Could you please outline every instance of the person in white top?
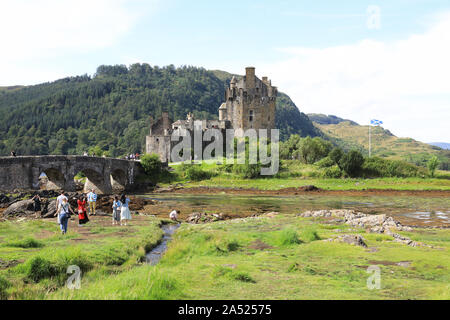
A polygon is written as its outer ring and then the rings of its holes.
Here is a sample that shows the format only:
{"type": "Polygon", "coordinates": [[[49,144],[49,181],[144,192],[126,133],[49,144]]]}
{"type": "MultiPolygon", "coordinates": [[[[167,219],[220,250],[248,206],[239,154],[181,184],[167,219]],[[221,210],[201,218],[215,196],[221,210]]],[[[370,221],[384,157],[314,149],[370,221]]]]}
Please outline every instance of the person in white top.
{"type": "MultiPolygon", "coordinates": [[[[64,191],[65,190],[61,190],[60,195],[57,197],[56,202],[56,207],[57,213],[59,212],[61,205],[64,199],[67,201],[68,201],[68,198],[65,196],[64,191]]],[[[60,222],[60,217],[58,213],[57,215],[57,220],[59,224],[60,222]]]]}
{"type": "Polygon", "coordinates": [[[62,190],[56,200],[56,206],[58,211],[60,207],[63,200],[64,199],[68,200],[69,199],[65,196],[64,191],[65,190],[62,190]]]}
{"type": "Polygon", "coordinates": [[[171,220],[179,222],[178,221],[178,214],[181,212],[178,210],[172,210],[174,211],[170,212],[169,217],[171,220]]]}

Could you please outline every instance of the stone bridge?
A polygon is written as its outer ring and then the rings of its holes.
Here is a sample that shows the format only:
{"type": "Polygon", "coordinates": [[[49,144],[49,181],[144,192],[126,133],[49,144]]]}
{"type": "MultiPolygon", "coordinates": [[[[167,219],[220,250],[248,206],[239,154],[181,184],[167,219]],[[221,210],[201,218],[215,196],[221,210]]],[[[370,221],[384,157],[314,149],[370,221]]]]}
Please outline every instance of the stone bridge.
{"type": "Polygon", "coordinates": [[[85,191],[94,188],[99,194],[110,194],[114,192],[120,192],[124,190],[130,189],[135,182],[135,179],[141,169],[140,162],[108,158],[82,156],[21,156],[19,157],[0,157],[0,190],[4,191],[38,189],[40,188],[40,177],[44,172],[48,179],[45,189],[63,189],[66,191],[76,191],[76,185],[74,179],[75,175],[81,172],[86,176],[85,191]]]}

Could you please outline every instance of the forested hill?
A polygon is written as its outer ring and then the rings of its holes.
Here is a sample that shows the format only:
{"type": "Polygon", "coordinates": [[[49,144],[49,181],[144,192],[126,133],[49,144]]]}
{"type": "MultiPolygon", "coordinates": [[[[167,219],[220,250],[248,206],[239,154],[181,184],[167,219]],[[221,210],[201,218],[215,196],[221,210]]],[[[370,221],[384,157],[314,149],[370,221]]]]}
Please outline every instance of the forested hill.
{"type": "MultiPolygon", "coordinates": [[[[158,118],[163,111],[168,111],[172,119],[185,119],[187,113],[193,111],[196,118],[218,119],[218,108],[223,101],[225,87],[229,80],[225,77],[218,77],[216,72],[194,67],[152,67],[147,64],[134,64],[129,67],[123,66],[100,66],[92,78],[87,75],[67,78],[34,86],[16,87],[12,91],[4,87],[0,92],[0,155],[7,155],[14,149],[19,155],[60,154],[81,154],[87,150],[94,151],[98,154],[105,153],[110,156],[118,156],[133,152],[143,152],[145,138],[149,130],[149,117],[158,118]]],[[[286,138],[293,133],[316,136],[318,132],[306,115],[301,113],[287,95],[280,93],[277,105],[277,127],[281,129],[282,138],[286,138]]]]}

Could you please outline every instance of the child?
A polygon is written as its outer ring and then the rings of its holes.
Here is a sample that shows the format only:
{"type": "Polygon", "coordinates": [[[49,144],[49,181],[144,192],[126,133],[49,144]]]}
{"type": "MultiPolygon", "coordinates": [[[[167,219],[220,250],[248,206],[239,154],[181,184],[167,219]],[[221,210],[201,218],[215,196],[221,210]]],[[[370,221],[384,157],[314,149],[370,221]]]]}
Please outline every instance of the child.
{"type": "Polygon", "coordinates": [[[114,199],[112,209],[113,207],[113,217],[112,224],[114,225],[118,224],[121,220],[121,210],[122,204],[118,196],[115,196],[114,199]]]}
{"type": "Polygon", "coordinates": [[[178,210],[172,210],[174,211],[170,212],[169,217],[171,220],[178,222],[178,214],[181,212],[178,210]]]}

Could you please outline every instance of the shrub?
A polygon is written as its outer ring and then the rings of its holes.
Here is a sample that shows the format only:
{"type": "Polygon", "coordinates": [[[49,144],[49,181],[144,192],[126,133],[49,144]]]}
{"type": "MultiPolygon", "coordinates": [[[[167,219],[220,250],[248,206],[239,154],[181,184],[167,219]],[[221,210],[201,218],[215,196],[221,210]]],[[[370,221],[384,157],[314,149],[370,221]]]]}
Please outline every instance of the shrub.
{"type": "Polygon", "coordinates": [[[343,157],[344,153],[341,148],[336,147],[329,153],[329,157],[334,163],[335,164],[339,166],[341,158],[343,157]]]}
{"type": "Polygon", "coordinates": [[[227,242],[227,250],[231,252],[234,251],[238,250],[240,246],[238,242],[239,241],[234,240],[227,242]]]}
{"type": "Polygon", "coordinates": [[[204,170],[198,165],[189,165],[185,172],[184,171],[185,178],[194,181],[199,181],[207,179],[209,179],[212,177],[212,173],[204,170]]]}
{"type": "Polygon", "coordinates": [[[289,228],[287,229],[282,230],[279,236],[279,241],[280,245],[288,245],[299,244],[302,242],[301,241],[298,236],[298,233],[294,230],[289,228]]]}
{"type": "Polygon", "coordinates": [[[356,150],[352,150],[343,156],[342,157],[339,162],[339,165],[342,170],[350,176],[353,177],[357,176],[361,172],[361,168],[364,162],[364,158],[360,152],[356,150]]]}
{"type": "Polygon", "coordinates": [[[366,158],[362,167],[362,171],[364,176],[369,177],[413,177],[418,176],[421,172],[420,168],[412,164],[408,163],[404,161],[396,160],[390,160],[384,159],[377,157],[372,157],[370,158],[366,158]]]}
{"type": "Polygon", "coordinates": [[[439,164],[439,160],[438,160],[437,156],[433,156],[427,163],[427,168],[428,166],[429,172],[431,177],[434,177],[436,168],[439,164]]]}
{"type": "Polygon", "coordinates": [[[336,164],[335,163],[331,158],[332,157],[328,156],[324,158],[315,163],[319,168],[326,168],[331,167],[336,164]]]}
{"type": "Polygon", "coordinates": [[[334,166],[327,168],[322,172],[321,176],[324,178],[339,178],[342,176],[342,172],[340,168],[337,166],[334,166]]]}
{"type": "Polygon", "coordinates": [[[260,177],[261,173],[261,166],[258,162],[258,164],[237,164],[233,165],[233,173],[234,173],[246,179],[252,179],[260,177]]]}
{"type": "Polygon", "coordinates": [[[146,154],[141,157],[141,164],[146,174],[151,177],[157,177],[161,174],[163,166],[161,161],[158,155],[156,154],[146,154]]]}

